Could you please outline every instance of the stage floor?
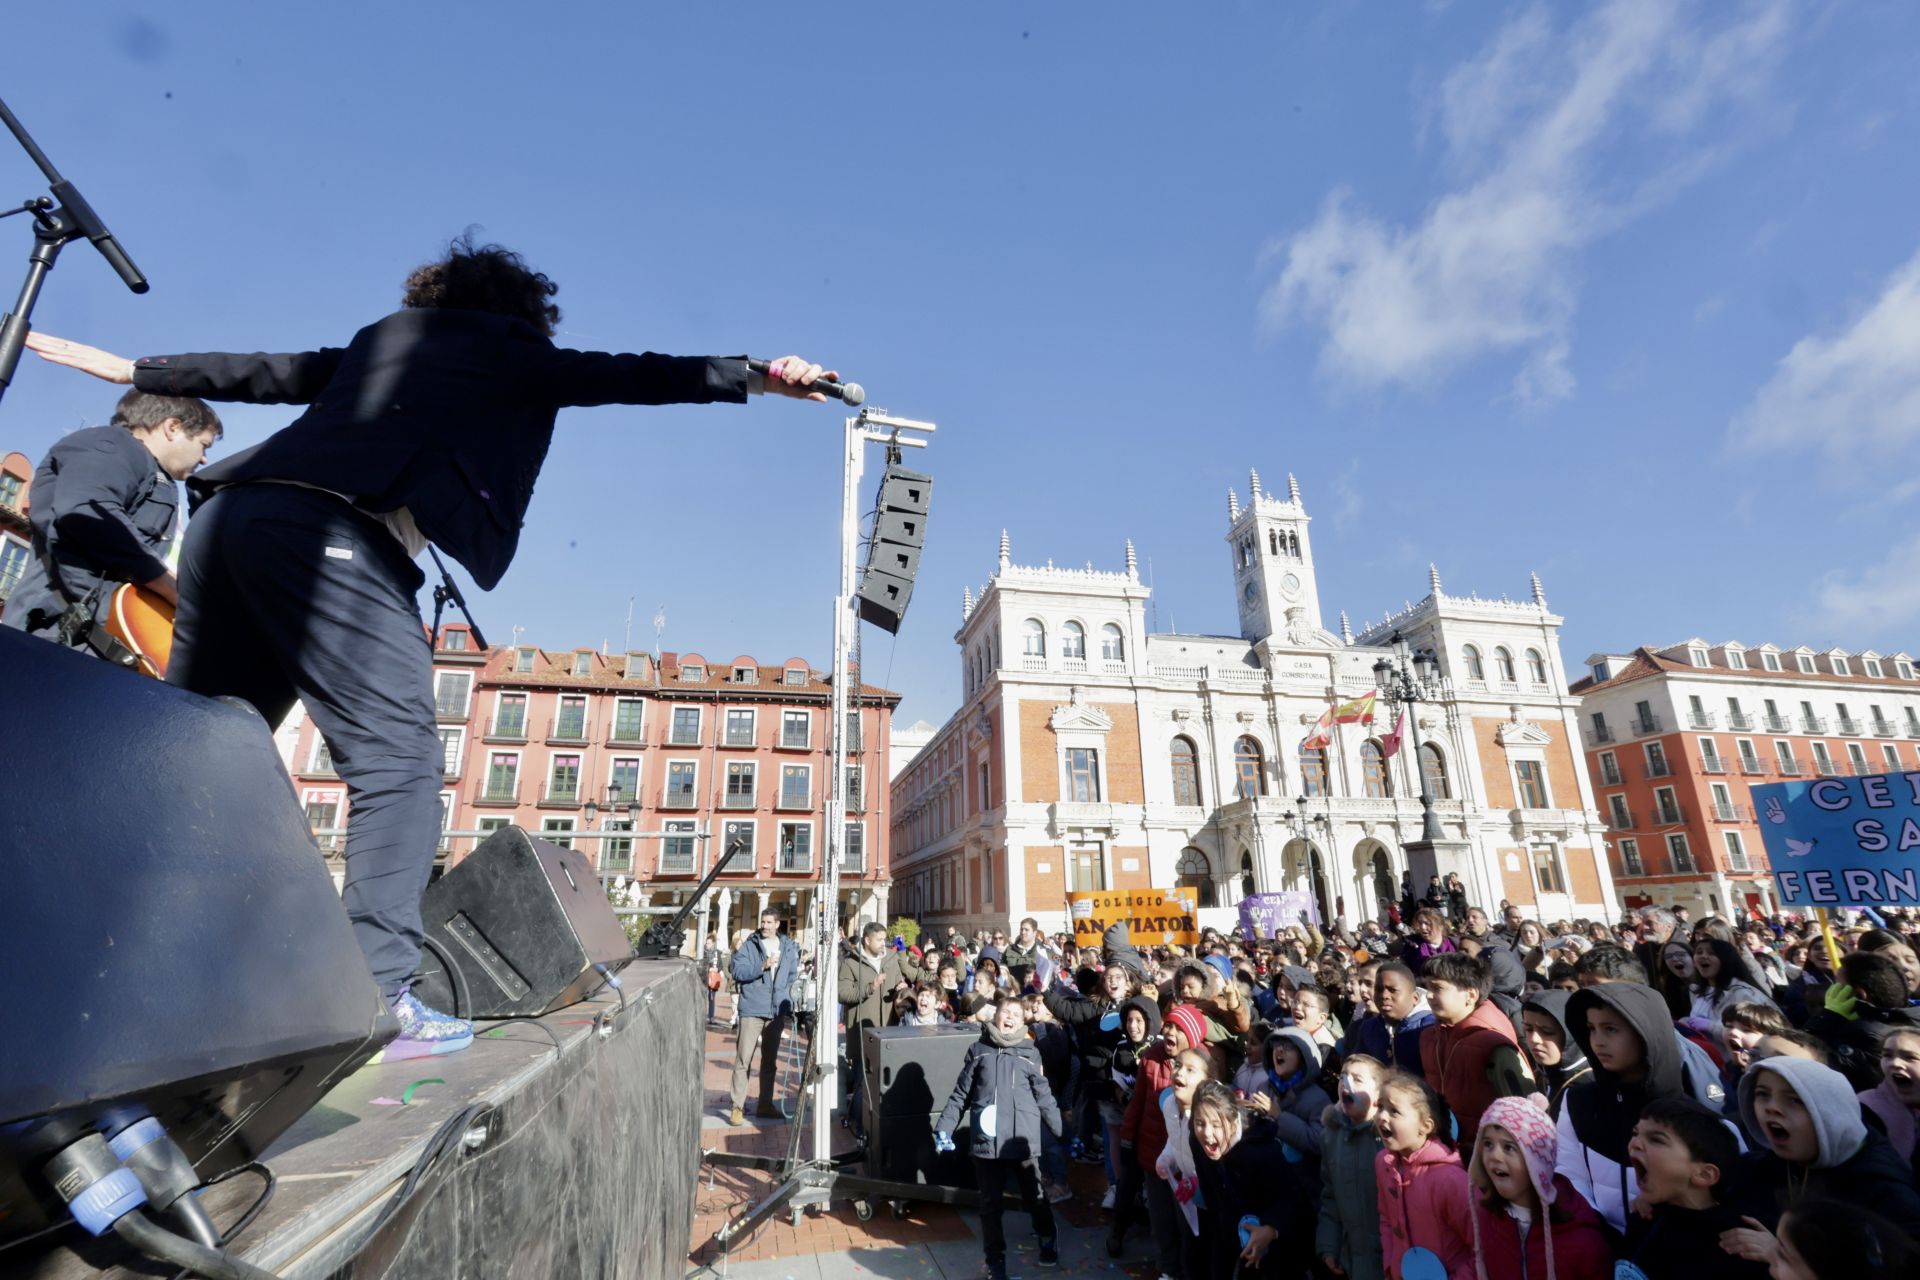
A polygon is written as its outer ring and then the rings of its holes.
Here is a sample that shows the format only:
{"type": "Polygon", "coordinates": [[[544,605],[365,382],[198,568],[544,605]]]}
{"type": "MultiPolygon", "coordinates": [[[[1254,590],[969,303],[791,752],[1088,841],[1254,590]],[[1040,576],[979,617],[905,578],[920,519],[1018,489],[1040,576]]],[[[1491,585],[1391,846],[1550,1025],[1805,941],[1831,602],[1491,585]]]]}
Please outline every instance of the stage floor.
{"type": "MultiPolygon", "coordinates": [[[[634,962],[623,974],[629,1010],[610,992],[532,1022],[483,1023],[472,1048],[455,1054],[363,1068],[337,1086],[262,1157],[277,1179],[272,1201],[231,1248],[238,1256],[287,1278],[330,1276],[350,1259],[437,1129],[474,1102],[490,1105],[485,1140],[424,1184],[347,1274],[356,1276],[497,1275],[680,1275],[685,1269],[682,1245],[691,1219],[699,1121],[703,992],[686,962],[634,962]],[[538,1223],[551,1239],[500,1239],[520,1222],[538,1223]],[[663,1250],[643,1247],[638,1237],[657,1238],[664,1226],[672,1243],[663,1250]]],[[[169,1276],[172,1269],[131,1256],[115,1239],[93,1240],[72,1225],[41,1242],[0,1254],[0,1275],[40,1278],[169,1276]]],[[[261,1191],[261,1178],[245,1173],[205,1192],[202,1201],[223,1231],[243,1213],[261,1191]]]]}

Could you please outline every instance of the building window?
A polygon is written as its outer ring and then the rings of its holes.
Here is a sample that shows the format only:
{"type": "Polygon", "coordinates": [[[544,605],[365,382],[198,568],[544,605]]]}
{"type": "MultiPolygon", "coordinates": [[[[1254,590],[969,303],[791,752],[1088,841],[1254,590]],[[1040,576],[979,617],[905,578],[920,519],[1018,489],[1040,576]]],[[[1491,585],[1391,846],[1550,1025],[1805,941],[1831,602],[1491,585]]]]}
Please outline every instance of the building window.
{"type": "Polygon", "coordinates": [[[750,666],[736,666],[731,669],[730,678],[731,682],[735,684],[748,685],[757,684],[757,668],[750,666]]]}
{"type": "Polygon", "coordinates": [[[1544,765],[1541,761],[1521,760],[1514,762],[1517,792],[1521,808],[1542,809],[1550,807],[1546,785],[1544,765]]]}
{"type": "Polygon", "coordinates": [[[530,673],[534,671],[536,650],[530,647],[522,647],[516,650],[515,665],[514,669],[518,673],[530,673]]]}
{"type": "Polygon", "coordinates": [[[697,761],[669,761],[665,802],[671,808],[691,808],[695,806],[697,779],[697,761]]]}
{"type": "Polygon", "coordinates": [[[324,737],[316,731],[313,738],[308,768],[307,772],[315,774],[334,775],[336,771],[331,757],[330,748],[324,737]]]}
{"type": "Polygon", "coordinates": [[[1683,832],[1667,836],[1667,846],[1674,873],[1693,873],[1695,869],[1686,836],[1683,832]]]}
{"type": "Polygon", "coordinates": [[[1608,797],[1609,815],[1609,825],[1617,830],[1629,828],[1633,825],[1624,793],[1614,793],[1608,797]]]}
{"type": "Polygon", "coordinates": [[[1653,778],[1670,776],[1671,770],[1665,758],[1663,745],[1658,742],[1650,742],[1645,745],[1645,758],[1648,777],[1653,778]]]}
{"type": "Polygon", "coordinates": [[[846,786],[845,804],[850,812],[864,812],[864,780],[862,766],[849,764],[846,768],[845,776],[846,786]]]}
{"type": "Polygon", "coordinates": [[[0,601],[9,596],[21,578],[31,558],[31,550],[26,544],[7,538],[0,541],[0,601]]]}
{"type": "Polygon", "coordinates": [[[639,778],[640,764],[639,757],[617,757],[612,761],[609,776],[610,789],[609,802],[614,805],[624,805],[636,802],[639,794],[639,778]]]}
{"type": "Polygon", "coordinates": [[[672,720],[669,740],[672,745],[696,745],[700,742],[701,719],[702,713],[699,707],[674,707],[672,714],[672,720]]]}
{"type": "Polygon", "coordinates": [[[460,728],[440,728],[439,733],[442,750],[442,769],[443,777],[456,778],[460,776],[464,730],[460,728]]]}
{"type": "Polygon", "coordinates": [[[1884,675],[1879,660],[1872,658],[1867,658],[1862,660],[1866,676],[1878,679],[1884,675]]]}
{"type": "Polygon", "coordinates": [[[1618,841],[1618,847],[1622,860],[1623,874],[1630,876],[1643,876],[1645,872],[1638,849],[1636,839],[1628,838],[1618,841]]]}
{"type": "Polygon", "coordinates": [[[1829,659],[1833,674],[1847,676],[1851,674],[1849,661],[1846,657],[1835,655],[1829,659]]]}
{"type": "Polygon", "coordinates": [[[1726,654],[1727,664],[1730,669],[1739,670],[1747,670],[1747,665],[1743,651],[1736,649],[1727,649],[1726,654]]]}
{"type": "MultiPolygon", "coordinates": [[[[316,831],[336,829],[340,826],[339,817],[340,803],[337,792],[327,793],[310,793],[305,804],[306,819],[310,829],[316,831]]],[[[329,854],[339,851],[341,840],[338,835],[327,834],[314,837],[322,853],[329,854]]]]}
{"type": "Polygon", "coordinates": [[[1708,737],[1697,739],[1701,754],[1702,768],[1706,773],[1724,773],[1724,767],[1718,754],[1717,743],[1715,739],[1708,737]]]}
{"type": "Polygon", "coordinates": [[[1190,846],[1183,850],[1176,864],[1177,886],[1194,889],[1198,907],[1212,907],[1217,905],[1216,889],[1211,874],[1210,863],[1203,850],[1190,846]]]}
{"type": "Polygon", "coordinates": [[[573,676],[589,676],[592,672],[593,655],[589,652],[577,652],[574,656],[573,669],[573,676]]]}
{"type": "Polygon", "coordinates": [[[1525,656],[1530,681],[1537,686],[1544,686],[1548,684],[1548,675],[1544,657],[1539,650],[1529,648],[1525,656]]]}
{"type": "Polygon", "coordinates": [[[21,495],[24,485],[23,479],[14,473],[0,474],[0,505],[15,510],[19,509],[21,495]]]}
{"type": "MultiPolygon", "coordinates": [[[[846,874],[860,875],[865,873],[864,852],[864,825],[850,822],[845,828],[841,864],[841,871],[846,874]]],[[[985,866],[988,882],[987,900],[991,900],[992,867],[990,860],[985,866]]]]}
{"type": "Polygon", "coordinates": [[[517,775],[519,755],[513,752],[492,752],[490,756],[483,798],[493,801],[509,801],[517,799],[517,775]]]}
{"type": "MultiPolygon", "coordinates": [[[[694,868],[694,853],[696,824],[689,821],[667,821],[662,824],[662,829],[666,834],[662,837],[660,855],[660,872],[665,873],[691,873],[694,868]]],[[[747,862],[749,868],[751,863],[751,824],[745,824],[747,862]]]]}
{"type": "Polygon", "coordinates": [[[1776,653],[1763,651],[1761,657],[1763,670],[1771,672],[1779,672],[1781,668],[1779,657],[1776,653]]]}
{"type": "Polygon", "coordinates": [[[1100,891],[1106,889],[1105,864],[1102,846],[1097,844],[1071,846],[1066,852],[1069,892],[1100,891]]]}
{"type": "Polygon", "coordinates": [[[563,848],[573,848],[572,836],[576,829],[575,819],[569,817],[550,817],[543,820],[540,835],[544,838],[563,848]]]}
{"type": "Polygon", "coordinates": [[[1068,800],[1077,803],[1094,803],[1101,799],[1098,769],[1098,750],[1091,748],[1068,748],[1065,754],[1066,760],[1068,800]]]}
{"type": "Polygon", "coordinates": [[[435,678],[435,701],[436,715],[441,718],[465,719],[468,709],[468,699],[472,682],[472,674],[464,672],[438,672],[435,678]]]}
{"type": "Polygon", "coordinates": [[[1085,630],[1079,622],[1069,621],[1062,626],[1062,658],[1085,660],[1085,630]]]}
{"type": "Polygon", "coordinates": [[[511,819],[507,817],[494,816],[476,818],[475,828],[483,833],[483,837],[511,825],[511,819]]]}
{"type": "Polygon", "coordinates": [[[1249,799],[1267,794],[1263,752],[1258,742],[1250,736],[1243,736],[1235,742],[1236,793],[1240,799],[1249,799]]]}
{"type": "Polygon", "coordinates": [[[1864,775],[1870,772],[1862,745],[1850,742],[1846,744],[1850,762],[1856,775],[1864,775]]]}
{"type": "Polygon", "coordinates": [[[1046,634],[1044,625],[1037,619],[1029,618],[1022,623],[1023,654],[1028,657],[1044,658],[1046,654],[1046,634]]]}
{"type": "Polygon", "coordinates": [[[1101,655],[1103,660],[1109,662],[1120,662],[1124,660],[1124,643],[1123,632],[1118,625],[1110,623],[1103,625],[1101,633],[1101,655]]]}
{"type": "Polygon", "coordinates": [[[1904,767],[1900,759],[1897,747],[1891,744],[1882,744],[1882,749],[1887,771],[1892,772],[1902,771],[1904,767]]]}
{"type": "Polygon", "coordinates": [[[992,780],[990,763],[982,762],[979,766],[979,808],[982,813],[993,808],[991,784],[992,780]]]}
{"type": "Polygon", "coordinates": [[[1832,776],[1837,772],[1830,757],[1826,744],[1821,741],[1815,740],[1810,745],[1816,771],[1823,776],[1832,776]]]}
{"type": "Polygon", "coordinates": [[[811,822],[783,822],[779,825],[778,870],[785,872],[804,872],[812,870],[812,840],[813,828],[811,822]]]}
{"type": "Polygon", "coordinates": [[[1723,833],[1728,860],[1728,868],[1733,871],[1744,872],[1749,871],[1750,867],[1739,831],[1728,830],[1723,833]]]}
{"type": "Polygon", "coordinates": [[[568,695],[560,697],[552,737],[561,741],[584,741],[586,737],[587,704],[585,696],[568,695]]]}
{"type": "Polygon", "coordinates": [[[1600,753],[1599,758],[1603,785],[1619,785],[1623,782],[1615,753],[1609,751],[1600,753]]]}
{"type": "Polygon", "coordinates": [[[1434,800],[1451,799],[1450,787],[1444,755],[1436,745],[1423,744],[1420,752],[1424,777],[1429,797],[1434,800]]]}
{"type": "Polygon", "coordinates": [[[1537,889],[1541,893],[1563,894],[1567,891],[1564,871],[1560,863],[1558,852],[1553,846],[1536,846],[1531,853],[1537,889]]]}
{"type": "Polygon", "coordinates": [[[1328,784],[1329,779],[1327,750],[1323,747],[1302,748],[1301,755],[1301,782],[1303,794],[1309,797],[1323,797],[1329,795],[1328,784]]]}
{"type": "Polygon", "coordinates": [[[754,808],[757,778],[757,766],[751,761],[730,761],[726,767],[726,778],[723,807],[730,809],[749,809],[754,808]]]}
{"type": "Polygon", "coordinates": [[[1388,798],[1392,795],[1385,757],[1377,741],[1369,739],[1361,744],[1360,755],[1363,795],[1369,798],[1388,798]]]}
{"type": "Polygon", "coordinates": [[[781,744],[782,748],[807,748],[810,740],[810,714],[804,710],[788,710],[783,712],[782,721],[781,744]]]}
{"type": "Polygon", "coordinates": [[[1514,663],[1510,651],[1503,646],[1498,646],[1494,651],[1496,670],[1500,681],[1504,684],[1512,685],[1518,683],[1514,663]]]}
{"type": "Polygon", "coordinates": [[[1710,658],[1707,650],[1703,648],[1689,648],[1689,659],[1692,666],[1699,668],[1704,668],[1710,666],[1710,658]]]}
{"type": "Polygon", "coordinates": [[[749,747],[755,744],[755,712],[750,709],[730,709],[726,712],[725,727],[725,745],[732,747],[749,747]]]}
{"type": "Polygon", "coordinates": [[[511,739],[524,740],[526,735],[526,716],[528,700],[524,693],[501,693],[499,698],[489,736],[511,739]]]}
{"type": "Polygon", "coordinates": [[[704,682],[707,677],[706,666],[702,663],[688,663],[681,666],[678,674],[681,681],[695,683],[704,682]]]}
{"type": "MultiPolygon", "coordinates": [[[[632,866],[632,851],[633,841],[629,838],[608,838],[600,840],[599,865],[600,871],[629,871],[632,866]]],[[[609,832],[631,832],[635,825],[626,819],[609,819],[603,822],[602,829],[609,832]]]]}
{"type": "Polygon", "coordinates": [[[468,633],[460,629],[448,628],[442,634],[442,647],[447,651],[457,652],[468,650],[468,633]]]}
{"type": "Polygon", "coordinates": [[[1796,663],[1800,673],[1811,674],[1817,673],[1813,656],[1806,654],[1796,654],[1796,663]]]}
{"type": "Polygon", "coordinates": [[[557,754],[551,757],[549,779],[546,800],[558,802],[576,802],[580,799],[579,791],[581,756],[577,754],[557,754]]]}
{"type": "Polygon", "coordinates": [[[1676,798],[1676,793],[1672,787],[1662,787],[1655,790],[1655,820],[1658,825],[1674,825],[1684,821],[1676,798]]]}
{"type": "Polygon", "coordinates": [[[618,742],[642,742],[644,701],[637,698],[618,698],[615,702],[615,712],[611,740],[618,742]]]}
{"type": "Polygon", "coordinates": [[[1467,677],[1471,680],[1485,682],[1485,671],[1481,652],[1476,646],[1469,644],[1464,647],[1463,656],[1467,677]]]}
{"type": "Polygon", "coordinates": [[[845,728],[845,750],[851,754],[859,754],[863,749],[864,740],[862,714],[858,709],[851,709],[846,713],[845,728]]]}
{"type": "Polygon", "coordinates": [[[783,765],[781,771],[780,807],[787,809],[805,809],[810,807],[810,789],[811,765],[783,765]]]}

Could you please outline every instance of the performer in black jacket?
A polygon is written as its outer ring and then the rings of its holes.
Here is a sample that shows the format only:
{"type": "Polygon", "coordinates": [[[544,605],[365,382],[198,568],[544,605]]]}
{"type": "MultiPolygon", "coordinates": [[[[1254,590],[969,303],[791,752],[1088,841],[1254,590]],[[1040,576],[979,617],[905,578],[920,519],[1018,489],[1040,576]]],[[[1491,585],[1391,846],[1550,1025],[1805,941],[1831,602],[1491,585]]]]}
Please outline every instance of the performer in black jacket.
{"type": "Polygon", "coordinates": [[[151,394],[134,389],[120,398],[109,425],[80,429],[57,442],[37,467],[29,494],[33,557],[9,598],[1,624],[97,653],[110,643],[97,629],[113,590],[122,582],[144,585],[172,603],[178,598],[169,556],[180,529],[177,484],[199,468],[223,428],[213,410],[199,399],[151,394]]]}
{"type": "Polygon", "coordinates": [[[808,387],[823,370],[793,356],[777,362],[762,388],[742,358],[586,353],[553,346],[556,286],[505,249],[460,240],[445,257],[410,274],[400,310],[363,329],[343,348],[288,354],[197,354],[128,359],[36,332],[27,343],[44,358],[144,390],[225,400],[309,406],[290,426],[197,476],[189,491],[197,512],[184,548],[170,682],[203,694],[243,696],[275,724],[301,699],[325,738],[350,797],[343,899],[373,974],[392,1002],[404,1032],[386,1051],[387,1060],[449,1052],[471,1043],[471,1025],[423,1005],[407,991],[421,951],[420,898],[429,876],[441,822],[442,750],[435,724],[430,652],[415,597],[425,578],[413,561],[430,540],[467,567],[481,588],[492,588],[507,570],[560,407],[577,405],[742,402],[755,389],[824,401],[808,387]]]}

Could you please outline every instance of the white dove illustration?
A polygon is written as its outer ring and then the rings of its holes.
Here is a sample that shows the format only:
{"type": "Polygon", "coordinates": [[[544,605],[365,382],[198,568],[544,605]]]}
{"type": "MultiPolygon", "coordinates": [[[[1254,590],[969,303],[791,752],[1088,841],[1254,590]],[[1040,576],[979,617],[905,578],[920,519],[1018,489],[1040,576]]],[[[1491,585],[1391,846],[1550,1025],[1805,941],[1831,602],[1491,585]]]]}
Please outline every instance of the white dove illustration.
{"type": "Polygon", "coordinates": [[[1817,839],[1809,840],[1800,840],[1789,837],[1786,840],[1786,856],[1795,858],[1804,857],[1812,853],[1818,842],[1817,839]]]}

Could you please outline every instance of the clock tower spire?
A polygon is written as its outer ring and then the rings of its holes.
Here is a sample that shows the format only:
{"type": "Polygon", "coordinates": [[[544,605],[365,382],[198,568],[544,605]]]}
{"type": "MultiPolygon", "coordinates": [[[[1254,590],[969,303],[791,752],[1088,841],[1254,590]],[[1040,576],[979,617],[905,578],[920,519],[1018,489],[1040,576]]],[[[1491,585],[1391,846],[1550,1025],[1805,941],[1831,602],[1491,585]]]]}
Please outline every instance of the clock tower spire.
{"type": "Polygon", "coordinates": [[[1286,497],[1262,489],[1254,471],[1250,500],[1245,506],[1231,505],[1227,539],[1231,553],[1241,635],[1252,644],[1271,636],[1318,631],[1323,627],[1308,530],[1310,521],[1301,502],[1298,485],[1290,477],[1286,497]]]}

